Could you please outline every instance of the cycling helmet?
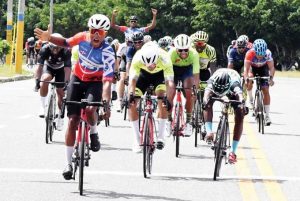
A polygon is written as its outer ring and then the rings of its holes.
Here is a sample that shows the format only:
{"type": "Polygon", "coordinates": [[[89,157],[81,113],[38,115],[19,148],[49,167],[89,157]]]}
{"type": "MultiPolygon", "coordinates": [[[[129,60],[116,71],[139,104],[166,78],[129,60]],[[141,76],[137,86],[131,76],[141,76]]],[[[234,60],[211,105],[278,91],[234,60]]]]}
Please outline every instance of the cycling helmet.
{"type": "Polygon", "coordinates": [[[159,47],[163,48],[167,48],[165,47],[169,46],[169,44],[166,38],[160,38],[158,42],[159,47]]]}
{"type": "Polygon", "coordinates": [[[189,36],[185,34],[181,34],[177,36],[174,40],[174,45],[176,49],[189,49],[191,44],[191,40],[189,36]]]}
{"type": "Polygon", "coordinates": [[[34,37],[31,37],[27,39],[27,43],[28,42],[34,41],[34,37]]]}
{"type": "Polygon", "coordinates": [[[236,41],[237,48],[238,47],[242,47],[243,48],[247,47],[248,42],[246,41],[244,37],[239,37],[236,41]]]}
{"type": "Polygon", "coordinates": [[[232,47],[233,46],[236,44],[236,40],[232,40],[231,43],[232,47]]]}
{"type": "Polygon", "coordinates": [[[249,39],[247,35],[240,35],[239,38],[242,38],[247,41],[248,44],[249,40],[249,39]]]}
{"type": "Polygon", "coordinates": [[[104,15],[100,14],[94,14],[94,15],[90,17],[88,23],[88,27],[92,29],[102,29],[106,31],[108,31],[110,28],[110,22],[109,18],[104,15]]]}
{"type": "Polygon", "coordinates": [[[132,34],[126,34],[125,37],[125,42],[132,42],[133,41],[132,36],[132,34]]]}
{"type": "Polygon", "coordinates": [[[170,45],[171,47],[172,43],[172,38],[170,36],[166,36],[164,37],[168,43],[168,45],[170,45]]]}
{"type": "Polygon", "coordinates": [[[137,16],[130,16],[129,20],[132,21],[137,21],[138,20],[137,16]]]}
{"type": "Polygon", "coordinates": [[[209,38],[208,34],[206,32],[202,31],[198,31],[191,36],[193,36],[192,40],[194,41],[192,42],[205,41],[203,42],[208,42],[209,38]]]}
{"type": "Polygon", "coordinates": [[[110,36],[108,36],[104,39],[110,44],[111,44],[113,40],[114,39],[110,36]]]}
{"type": "Polygon", "coordinates": [[[132,39],[134,42],[136,41],[139,41],[144,40],[144,37],[142,32],[135,32],[134,34],[133,32],[132,39]]]}
{"type": "MultiPolygon", "coordinates": [[[[58,38],[62,38],[63,36],[61,34],[57,33],[53,33],[52,35],[51,33],[51,36],[58,37],[58,38]]],[[[54,48],[58,47],[56,44],[49,42],[49,46],[51,49],[54,48]]]]}
{"type": "Polygon", "coordinates": [[[256,39],[253,44],[253,47],[255,51],[256,55],[261,56],[265,56],[266,54],[267,46],[266,42],[262,39],[256,39]]]}
{"type": "Polygon", "coordinates": [[[144,41],[145,43],[151,41],[152,39],[153,38],[149,35],[145,35],[144,37],[144,41]]]}
{"type": "Polygon", "coordinates": [[[228,90],[229,90],[230,86],[231,79],[228,73],[224,72],[219,72],[213,79],[212,86],[215,94],[220,95],[220,96],[225,95],[228,90]]]}
{"type": "Polygon", "coordinates": [[[151,42],[146,43],[141,49],[141,62],[147,66],[149,66],[153,64],[156,64],[159,56],[159,49],[157,45],[153,42],[149,41],[151,42]]]}

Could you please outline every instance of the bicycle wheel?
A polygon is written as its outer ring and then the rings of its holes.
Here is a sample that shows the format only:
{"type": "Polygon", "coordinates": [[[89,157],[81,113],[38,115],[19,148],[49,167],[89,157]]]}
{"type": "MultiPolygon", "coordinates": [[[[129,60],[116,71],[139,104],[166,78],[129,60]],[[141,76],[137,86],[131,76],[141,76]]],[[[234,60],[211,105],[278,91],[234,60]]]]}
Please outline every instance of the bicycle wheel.
{"type": "Polygon", "coordinates": [[[178,105],[176,105],[175,116],[176,121],[175,125],[175,129],[174,136],[175,134],[176,145],[175,156],[177,157],[179,156],[179,152],[180,138],[180,114],[181,116],[180,111],[180,106],[178,105]]]}
{"type": "Polygon", "coordinates": [[[51,124],[52,125],[49,135],[49,139],[52,143],[53,140],[53,137],[54,129],[56,125],[54,126],[55,123],[54,122],[55,118],[58,118],[58,116],[56,116],[56,95],[55,93],[51,96],[53,97],[52,100],[52,116],[51,121],[52,119],[51,124]]]}
{"type": "Polygon", "coordinates": [[[219,126],[217,131],[216,138],[214,145],[215,153],[215,163],[213,179],[216,180],[217,177],[219,177],[220,170],[222,162],[223,156],[223,151],[226,145],[226,141],[225,143],[226,137],[225,138],[226,132],[226,122],[224,118],[222,118],[222,119],[219,126]]]}
{"type": "Polygon", "coordinates": [[[259,120],[260,122],[259,121],[260,127],[260,131],[263,135],[264,133],[264,111],[263,98],[262,94],[260,91],[258,100],[259,108],[258,106],[259,110],[259,120]]]}
{"type": "Polygon", "coordinates": [[[124,120],[126,120],[128,107],[128,102],[127,98],[125,98],[124,103],[124,120]]]}
{"type": "Polygon", "coordinates": [[[143,136],[143,168],[144,178],[147,178],[147,173],[149,173],[149,163],[150,145],[150,131],[149,127],[151,122],[150,123],[149,119],[150,121],[148,112],[145,117],[145,121],[143,131],[142,138],[143,136]]]}
{"type": "Polygon", "coordinates": [[[195,142],[194,146],[197,147],[198,141],[198,133],[200,133],[200,115],[199,117],[200,113],[200,103],[198,99],[199,98],[197,98],[194,108],[193,112],[194,114],[194,128],[195,142]]]}
{"type": "Polygon", "coordinates": [[[84,194],[83,193],[83,184],[84,170],[85,162],[84,164],[85,158],[85,152],[86,146],[85,139],[87,134],[86,131],[86,123],[83,121],[81,124],[81,141],[79,143],[80,160],[79,163],[79,187],[80,195],[84,194]]]}
{"type": "Polygon", "coordinates": [[[45,118],[46,124],[46,133],[45,140],[47,145],[50,142],[48,141],[52,141],[52,136],[50,140],[50,135],[52,135],[53,131],[53,97],[51,94],[48,102],[48,104],[47,113],[45,118]]]}
{"type": "Polygon", "coordinates": [[[258,131],[259,133],[261,129],[260,120],[259,109],[260,111],[259,104],[260,100],[259,99],[259,93],[257,90],[255,93],[254,103],[254,107],[253,110],[254,114],[253,112],[255,118],[258,125],[258,131]]]}

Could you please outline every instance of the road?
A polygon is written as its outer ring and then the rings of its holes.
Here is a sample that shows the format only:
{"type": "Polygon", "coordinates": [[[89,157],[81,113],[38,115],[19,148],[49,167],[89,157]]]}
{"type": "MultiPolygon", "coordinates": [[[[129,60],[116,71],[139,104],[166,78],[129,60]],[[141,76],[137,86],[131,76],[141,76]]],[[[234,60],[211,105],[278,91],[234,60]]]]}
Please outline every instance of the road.
{"type": "MultiPolygon", "coordinates": [[[[238,153],[238,162],[234,165],[223,165],[219,181],[212,181],[214,163],[213,152],[205,142],[201,141],[196,149],[193,145],[194,138],[182,138],[180,158],[175,158],[175,144],[172,138],[168,138],[164,150],[155,152],[153,163],[153,174],[150,179],[144,179],[142,173],[142,154],[135,154],[130,150],[132,137],[129,121],[122,121],[122,115],[112,108],[111,127],[99,126],[102,149],[96,153],[92,153],[90,167],[86,168],[84,182],[84,196],[80,196],[78,192],[78,181],[65,181],[61,174],[65,166],[64,131],[54,133],[54,143],[46,145],[44,140],[45,122],[37,116],[40,102],[38,94],[32,91],[34,80],[27,80],[0,84],[0,151],[0,200],[28,200],[32,201],[51,200],[163,200],[171,201],[212,200],[217,201],[266,200],[299,200],[300,194],[300,148],[299,117],[300,112],[299,101],[299,89],[300,79],[286,78],[275,78],[275,86],[271,88],[272,105],[271,110],[272,125],[265,128],[265,135],[257,133],[257,128],[253,118],[249,115],[245,118],[244,131],[240,143],[238,153]]],[[[214,114],[214,122],[218,122],[218,114],[214,114]]]]}

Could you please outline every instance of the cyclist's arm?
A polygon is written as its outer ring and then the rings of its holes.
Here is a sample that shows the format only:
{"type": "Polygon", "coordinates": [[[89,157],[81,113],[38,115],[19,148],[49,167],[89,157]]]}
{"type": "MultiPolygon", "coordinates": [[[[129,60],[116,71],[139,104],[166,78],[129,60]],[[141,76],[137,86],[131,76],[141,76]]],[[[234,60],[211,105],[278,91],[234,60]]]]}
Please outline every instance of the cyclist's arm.
{"type": "Polygon", "coordinates": [[[110,102],[111,94],[111,81],[107,80],[106,80],[104,82],[103,80],[103,85],[102,98],[104,102],[105,100],[108,104],[110,102]]]}
{"type": "Polygon", "coordinates": [[[117,56],[117,58],[115,64],[115,69],[114,67],[115,70],[113,71],[118,72],[119,70],[119,66],[121,61],[121,57],[117,56]]]}
{"type": "Polygon", "coordinates": [[[269,70],[269,74],[270,72],[271,79],[273,79],[275,72],[274,64],[274,60],[270,60],[272,61],[268,61],[267,63],[269,70]]]}
{"type": "Polygon", "coordinates": [[[193,56],[194,54],[193,61],[193,70],[194,84],[196,87],[197,89],[199,86],[199,82],[200,76],[199,78],[200,70],[199,55],[196,51],[193,51],[193,56]]]}
{"type": "Polygon", "coordinates": [[[156,24],[156,22],[157,10],[153,9],[152,10],[153,14],[153,18],[151,24],[145,28],[145,32],[149,32],[151,30],[155,28],[156,24]]]}
{"type": "Polygon", "coordinates": [[[66,38],[62,37],[58,37],[50,35],[49,39],[48,41],[59,46],[64,47],[68,47],[68,44],[66,38]]]}
{"type": "Polygon", "coordinates": [[[231,69],[235,68],[234,67],[233,62],[233,49],[231,49],[228,56],[228,66],[227,67],[231,69]]]}

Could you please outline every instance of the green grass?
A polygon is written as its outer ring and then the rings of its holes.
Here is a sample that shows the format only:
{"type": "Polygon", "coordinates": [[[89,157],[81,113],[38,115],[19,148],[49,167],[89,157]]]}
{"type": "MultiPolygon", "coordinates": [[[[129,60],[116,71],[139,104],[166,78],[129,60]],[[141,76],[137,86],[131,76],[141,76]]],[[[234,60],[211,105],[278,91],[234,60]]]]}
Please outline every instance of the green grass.
{"type": "MultiPolygon", "coordinates": [[[[12,67],[5,65],[0,65],[0,77],[12,77],[18,74],[15,73],[15,68],[13,65],[12,67]]],[[[22,69],[22,75],[31,75],[32,73],[24,69],[22,69]]]]}
{"type": "Polygon", "coordinates": [[[276,71],[275,73],[275,77],[285,77],[296,78],[300,78],[300,71],[276,71]]]}

